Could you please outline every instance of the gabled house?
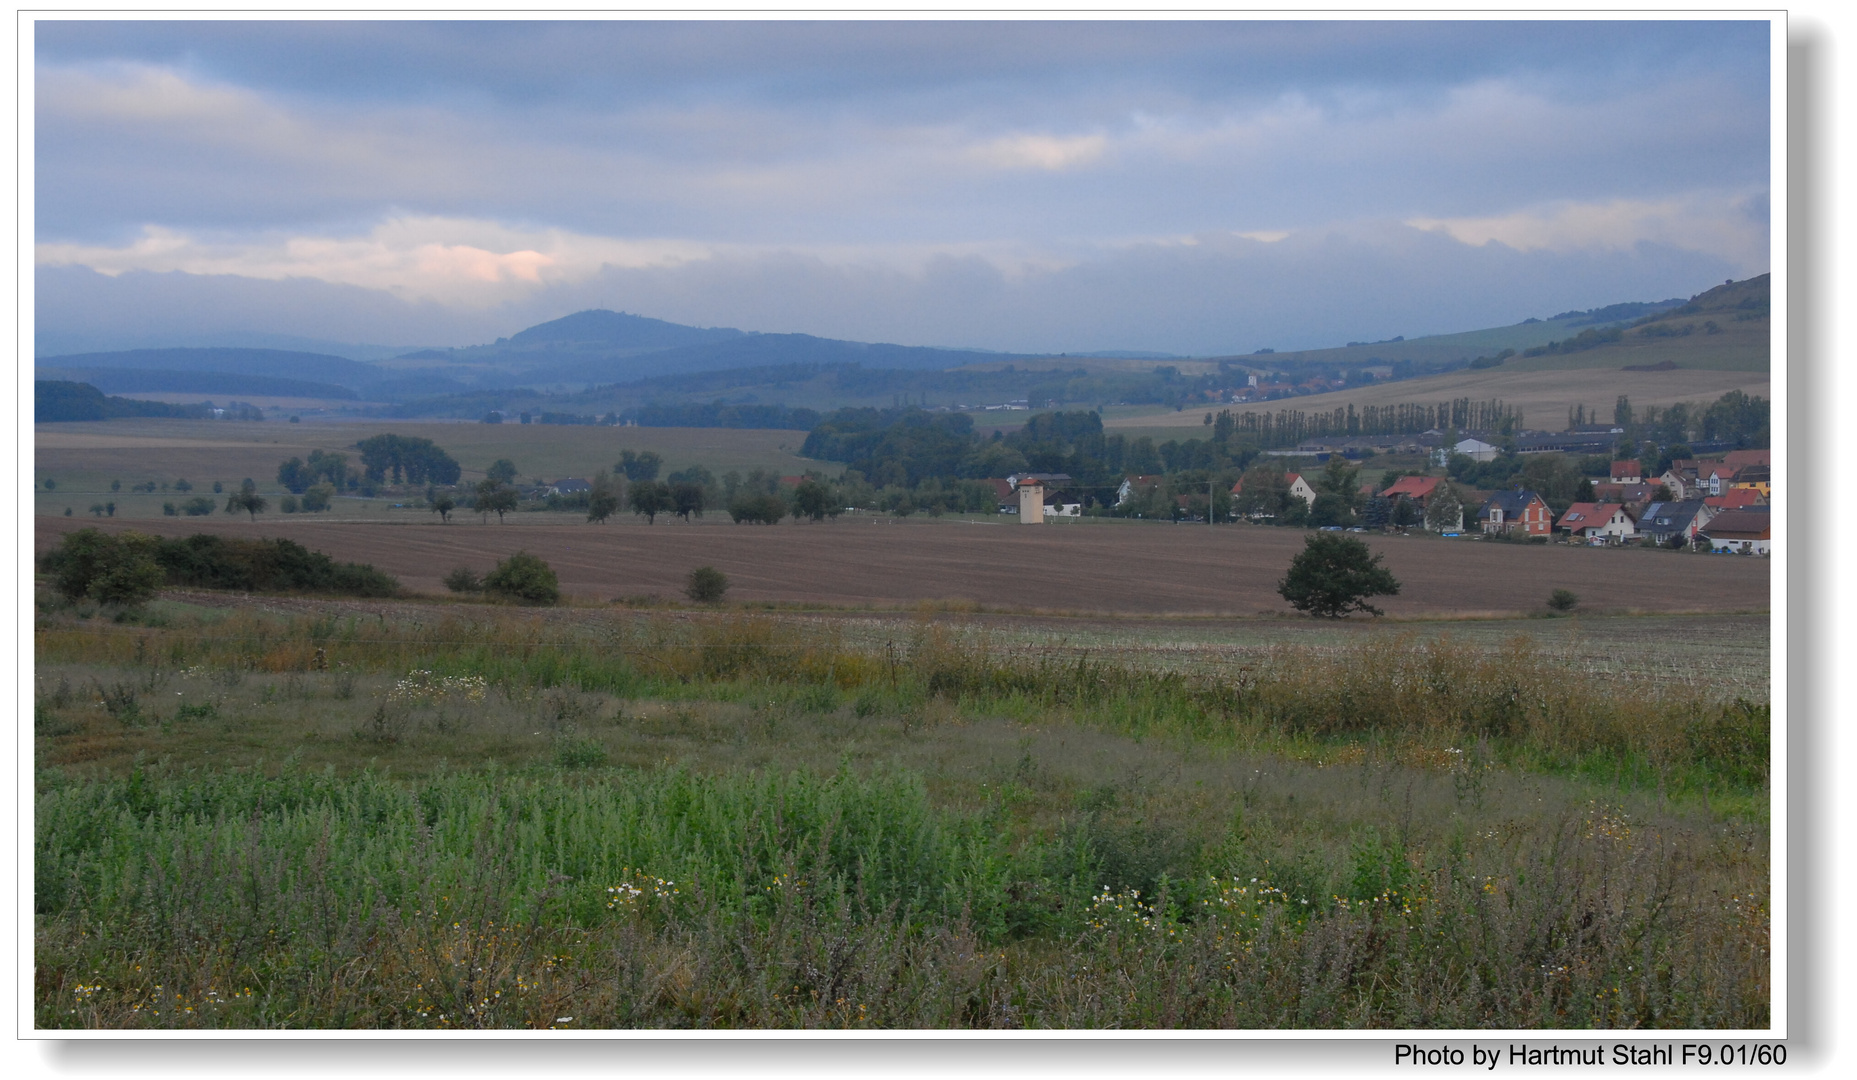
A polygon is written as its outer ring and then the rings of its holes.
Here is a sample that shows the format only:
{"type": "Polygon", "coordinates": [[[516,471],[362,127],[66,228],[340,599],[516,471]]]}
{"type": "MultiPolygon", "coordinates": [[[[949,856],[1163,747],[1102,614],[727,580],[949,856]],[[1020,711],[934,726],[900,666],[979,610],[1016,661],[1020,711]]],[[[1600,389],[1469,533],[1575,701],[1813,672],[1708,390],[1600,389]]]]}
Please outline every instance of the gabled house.
{"type": "Polygon", "coordinates": [[[1525,533],[1530,536],[1549,536],[1552,530],[1552,514],[1545,501],[1538,493],[1524,489],[1496,493],[1482,505],[1478,518],[1482,531],[1487,534],[1525,533]]]}
{"type": "MultiPolygon", "coordinates": [[[[1116,505],[1120,506],[1147,493],[1157,490],[1165,486],[1165,477],[1157,475],[1131,475],[1126,477],[1118,489],[1116,505]]],[[[1234,495],[1241,491],[1242,481],[1238,482],[1232,489],[1234,495]]]]}
{"type": "Polygon", "coordinates": [[[1701,531],[1709,539],[1712,551],[1765,555],[1771,554],[1771,512],[1765,508],[1746,508],[1722,512],[1701,531]]]}
{"type": "Polygon", "coordinates": [[[1573,537],[1587,540],[1602,539],[1607,543],[1620,544],[1637,535],[1636,522],[1623,506],[1610,503],[1575,503],[1555,522],[1555,529],[1573,537]]]}
{"type": "Polygon", "coordinates": [[[1751,465],[1756,465],[1771,468],[1771,449],[1754,449],[1731,451],[1725,454],[1723,463],[1735,469],[1751,465]]]}
{"type": "Polygon", "coordinates": [[[1723,462],[1702,462],[1698,470],[1699,482],[1709,496],[1720,496],[1732,487],[1734,474],[1738,469],[1723,462]]]}
{"type": "Polygon", "coordinates": [[[1683,501],[1700,497],[1702,492],[1693,469],[1685,471],[1680,469],[1675,463],[1658,478],[1657,482],[1669,490],[1674,501],[1683,501]]]}
{"type": "Polygon", "coordinates": [[[1443,480],[1439,477],[1405,476],[1400,478],[1394,483],[1379,493],[1381,497],[1396,499],[1401,496],[1409,497],[1422,508],[1426,506],[1429,500],[1436,492],[1443,480]]]}
{"type": "Polygon", "coordinates": [[[1286,477],[1289,494],[1303,499],[1311,508],[1317,496],[1317,491],[1309,481],[1299,473],[1290,473],[1286,477]]]}
{"type": "Polygon", "coordinates": [[[567,496],[590,493],[592,486],[588,480],[576,478],[565,478],[550,485],[543,494],[567,496]]]}
{"type": "Polygon", "coordinates": [[[1698,533],[1716,516],[1716,511],[1698,499],[1653,503],[1647,506],[1637,520],[1638,534],[1645,542],[1665,546],[1679,542],[1694,543],[1698,533]]]}
{"type": "Polygon", "coordinates": [[[1641,464],[1636,460],[1612,461],[1610,468],[1609,482],[1615,484],[1637,484],[1645,481],[1641,464]]]}

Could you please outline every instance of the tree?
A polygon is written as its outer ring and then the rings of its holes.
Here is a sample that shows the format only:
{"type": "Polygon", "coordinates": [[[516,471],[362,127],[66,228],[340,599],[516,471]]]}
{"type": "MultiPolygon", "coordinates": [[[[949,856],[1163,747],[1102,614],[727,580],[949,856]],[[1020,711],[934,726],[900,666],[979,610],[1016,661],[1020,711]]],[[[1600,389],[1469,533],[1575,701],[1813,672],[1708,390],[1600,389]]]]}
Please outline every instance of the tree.
{"type": "Polygon", "coordinates": [[[1433,532],[1459,531],[1463,524],[1463,506],[1454,486],[1447,481],[1437,486],[1425,510],[1425,526],[1433,532]]]}
{"type": "Polygon", "coordinates": [[[512,484],[518,473],[517,467],[510,459],[500,458],[493,462],[486,471],[487,478],[502,484],[512,484]]]}
{"type": "Polygon", "coordinates": [[[728,512],[735,523],[759,523],[771,525],[777,524],[787,513],[787,505],[778,495],[757,492],[744,488],[728,506],[728,512]]]}
{"type": "Polygon", "coordinates": [[[655,517],[658,513],[671,511],[674,505],[670,489],[665,483],[647,480],[631,483],[627,501],[635,513],[646,516],[649,524],[655,524],[655,517]]]}
{"type": "Polygon", "coordinates": [[[524,603],[551,605],[559,602],[560,594],[557,574],[540,558],[521,551],[499,562],[483,580],[483,587],[486,592],[508,599],[524,603]]]}
{"type": "Polygon", "coordinates": [[[796,486],[792,498],[792,513],[795,519],[808,518],[816,522],[822,520],[835,509],[837,501],[827,487],[814,478],[807,477],[796,486]]]}
{"type": "Polygon", "coordinates": [[[300,458],[292,457],[280,465],[277,475],[279,483],[293,494],[301,495],[315,481],[315,476],[300,458]]]}
{"type": "Polygon", "coordinates": [[[592,481],[588,505],[588,521],[603,523],[618,510],[621,504],[611,476],[607,471],[600,471],[592,481]]]}
{"type": "Polygon", "coordinates": [[[1316,533],[1305,538],[1305,549],[1293,559],[1286,577],[1279,582],[1278,591],[1293,607],[1319,617],[1339,618],[1353,611],[1361,611],[1378,616],[1384,612],[1366,603],[1367,598],[1379,595],[1397,595],[1401,586],[1381,564],[1382,556],[1373,554],[1365,543],[1355,538],[1329,533],[1316,533]]]}
{"type": "MultiPolygon", "coordinates": [[[[461,466],[430,439],[387,434],[370,437],[357,444],[367,478],[377,484],[385,481],[387,472],[391,469],[393,482],[452,484],[458,483],[461,475],[461,466]]],[[[313,453],[309,465],[314,468],[318,460],[313,453]]]]}
{"type": "Polygon", "coordinates": [[[301,500],[302,509],[306,512],[321,512],[330,509],[336,490],[334,486],[326,481],[312,486],[303,493],[301,500]]]}
{"type": "Polygon", "coordinates": [[[449,514],[456,508],[456,499],[449,493],[438,493],[431,500],[432,509],[440,515],[442,523],[449,523],[449,514]]]}
{"type": "Polygon", "coordinates": [[[670,486],[669,491],[671,510],[688,522],[692,514],[699,516],[703,514],[705,500],[704,489],[700,484],[692,482],[681,482],[670,486]]]}
{"type": "Polygon", "coordinates": [[[230,495],[226,507],[226,513],[247,512],[255,523],[256,513],[264,511],[267,507],[267,501],[257,493],[255,482],[249,478],[244,480],[239,491],[230,495]]]}
{"type": "Polygon", "coordinates": [[[494,479],[487,479],[478,484],[476,489],[475,508],[481,513],[496,512],[499,518],[499,524],[503,523],[505,514],[517,508],[518,495],[515,489],[507,486],[494,479]]]}
{"type": "Polygon", "coordinates": [[[729,586],[728,578],[721,572],[710,566],[703,566],[692,571],[687,580],[685,594],[694,603],[713,603],[721,600],[729,586]]]}
{"type": "Polygon", "coordinates": [[[1579,597],[1573,591],[1563,588],[1555,588],[1551,593],[1546,605],[1556,612],[1563,613],[1571,612],[1579,603],[1579,597]]]}
{"type": "Polygon", "coordinates": [[[165,579],[165,573],[154,556],[158,542],[155,537],[133,532],[112,536],[88,528],[71,534],[42,560],[59,592],[73,601],[87,598],[100,603],[124,607],[138,606],[153,598],[165,579]]]}
{"type": "Polygon", "coordinates": [[[662,456],[652,451],[635,452],[630,450],[624,450],[617,468],[628,480],[635,483],[655,480],[662,465],[662,456]]]}

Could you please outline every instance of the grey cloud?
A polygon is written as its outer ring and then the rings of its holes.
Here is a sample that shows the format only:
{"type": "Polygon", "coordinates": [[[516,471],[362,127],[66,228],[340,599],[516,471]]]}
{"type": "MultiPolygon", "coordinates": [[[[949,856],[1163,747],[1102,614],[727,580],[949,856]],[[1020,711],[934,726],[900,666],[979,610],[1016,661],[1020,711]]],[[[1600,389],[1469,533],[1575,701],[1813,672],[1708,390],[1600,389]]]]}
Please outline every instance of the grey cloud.
{"type": "Polygon", "coordinates": [[[109,278],[80,269],[39,269],[37,314],[40,354],[90,349],[216,343],[230,333],[282,333],[348,341],[444,345],[482,342],[575,310],[603,306],[690,324],[921,345],[952,345],[1036,352],[1131,348],[1206,355],[1472,329],[1620,301],[1688,295],[1747,270],[1698,253],[1645,244],[1625,253],[1519,252],[1496,243],[1474,248],[1435,233],[1394,225],[1366,225],[1265,242],[1209,235],[1194,245],[1146,245],[1053,272],[1008,277],[982,259],[943,257],[918,274],[789,254],[701,261],[670,269],[606,269],[592,280],[553,288],[493,310],[467,312],[406,303],[383,292],[309,281],[260,282],[247,278],[135,273],[109,278]]]}

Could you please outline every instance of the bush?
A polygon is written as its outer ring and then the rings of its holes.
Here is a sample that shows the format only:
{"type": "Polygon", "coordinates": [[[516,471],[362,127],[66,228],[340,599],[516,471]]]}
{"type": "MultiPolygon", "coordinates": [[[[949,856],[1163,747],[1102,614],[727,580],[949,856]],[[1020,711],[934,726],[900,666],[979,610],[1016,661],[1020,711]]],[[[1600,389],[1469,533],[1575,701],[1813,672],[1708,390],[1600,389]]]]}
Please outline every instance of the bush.
{"type": "Polygon", "coordinates": [[[685,594],[693,603],[713,603],[721,600],[730,585],[725,574],[709,566],[703,566],[692,571],[687,580],[685,594]]]}
{"type": "Polygon", "coordinates": [[[442,579],[447,588],[454,593],[476,593],[484,590],[483,580],[471,569],[460,566],[449,573],[442,579]]]}
{"type": "Polygon", "coordinates": [[[728,512],[735,523],[759,523],[771,525],[778,524],[788,513],[787,505],[778,494],[761,494],[744,492],[737,495],[728,507],[728,512]]]}
{"type": "Polygon", "coordinates": [[[1547,606],[1557,612],[1564,613],[1571,612],[1579,603],[1578,595],[1569,590],[1562,588],[1555,588],[1547,601],[1547,606]]]}
{"type": "Polygon", "coordinates": [[[290,540],[245,540],[198,534],[189,538],[158,541],[154,555],[171,584],[259,592],[309,591],[369,597],[389,597],[399,593],[398,581],[368,564],[338,563],[322,552],[314,552],[290,540]]]}
{"type": "Polygon", "coordinates": [[[560,601],[560,593],[557,575],[547,563],[538,557],[519,551],[498,564],[482,581],[485,591],[503,598],[530,604],[552,605],[560,601]]]}
{"type": "Polygon", "coordinates": [[[164,580],[164,572],[156,557],[158,541],[152,536],[133,532],[110,536],[89,528],[68,535],[59,546],[44,557],[41,564],[53,576],[56,589],[71,601],[89,599],[103,604],[130,607],[150,601],[164,580]]]}
{"type": "Polygon", "coordinates": [[[1293,559],[1287,575],[1279,583],[1279,593],[1297,609],[1318,616],[1337,618],[1357,610],[1376,615],[1384,613],[1364,601],[1375,595],[1397,595],[1400,585],[1380,563],[1382,556],[1372,554],[1367,545],[1358,539],[1330,533],[1317,533],[1306,538],[1304,550],[1293,559]]]}

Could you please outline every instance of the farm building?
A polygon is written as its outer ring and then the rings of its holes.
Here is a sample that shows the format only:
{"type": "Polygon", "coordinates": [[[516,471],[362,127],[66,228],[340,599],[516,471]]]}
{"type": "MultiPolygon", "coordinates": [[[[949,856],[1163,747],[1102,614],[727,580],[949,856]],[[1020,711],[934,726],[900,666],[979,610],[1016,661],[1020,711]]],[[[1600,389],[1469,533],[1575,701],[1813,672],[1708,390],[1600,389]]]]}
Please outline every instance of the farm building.
{"type": "Polygon", "coordinates": [[[1703,530],[1714,551],[1747,554],[1767,555],[1771,553],[1771,514],[1768,508],[1744,508],[1724,512],[1711,521],[1703,530]]]}

